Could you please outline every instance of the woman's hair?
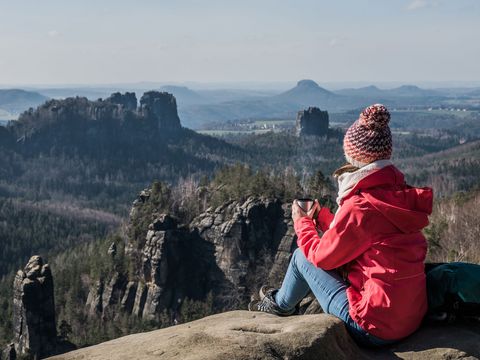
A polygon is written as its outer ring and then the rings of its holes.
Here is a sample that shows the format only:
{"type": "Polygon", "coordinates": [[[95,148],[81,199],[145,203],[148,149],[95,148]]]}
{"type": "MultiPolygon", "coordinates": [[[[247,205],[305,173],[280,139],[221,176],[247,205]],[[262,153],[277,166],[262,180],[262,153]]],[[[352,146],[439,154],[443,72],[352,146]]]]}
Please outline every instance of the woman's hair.
{"type": "Polygon", "coordinates": [[[346,163],[334,171],[332,175],[333,175],[334,178],[338,178],[341,175],[348,172],[353,172],[358,170],[359,168],[349,163],[346,163]]]}

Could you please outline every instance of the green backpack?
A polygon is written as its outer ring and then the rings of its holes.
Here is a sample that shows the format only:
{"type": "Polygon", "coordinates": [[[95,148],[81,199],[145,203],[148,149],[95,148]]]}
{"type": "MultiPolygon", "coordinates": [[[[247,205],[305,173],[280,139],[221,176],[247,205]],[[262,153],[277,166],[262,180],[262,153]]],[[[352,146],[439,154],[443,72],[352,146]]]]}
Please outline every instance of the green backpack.
{"type": "Polygon", "coordinates": [[[451,322],[458,318],[465,318],[480,319],[480,265],[461,262],[455,262],[451,263],[426,264],[426,272],[428,307],[428,318],[431,320],[451,322]]]}

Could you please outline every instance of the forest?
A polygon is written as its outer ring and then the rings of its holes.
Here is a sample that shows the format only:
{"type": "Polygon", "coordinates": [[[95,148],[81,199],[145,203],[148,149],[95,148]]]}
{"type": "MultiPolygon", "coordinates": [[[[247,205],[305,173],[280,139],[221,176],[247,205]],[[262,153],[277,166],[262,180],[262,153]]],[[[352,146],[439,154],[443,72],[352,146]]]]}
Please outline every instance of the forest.
{"type": "MultiPolygon", "coordinates": [[[[89,345],[130,333],[173,325],[172,313],[166,310],[152,321],[124,314],[113,306],[111,321],[89,316],[85,307],[89,291],[99,278],[107,279],[117,272],[132,273],[137,266],[125,252],[126,237],[143,238],[154,213],[169,213],[185,226],[203,212],[233,201],[241,201],[251,197],[278,199],[283,204],[287,204],[297,197],[306,195],[317,196],[323,205],[335,209],[335,182],[331,173],[345,162],[342,149],[343,131],[342,126],[332,129],[328,136],[295,136],[291,130],[258,134],[232,134],[218,138],[200,134],[188,129],[146,131],[141,129],[132,132],[133,141],[116,141],[108,135],[110,131],[123,131],[121,126],[110,120],[106,125],[91,127],[86,121],[83,136],[92,136],[86,141],[80,136],[70,142],[68,126],[37,123],[31,136],[18,143],[8,128],[0,127],[0,237],[2,244],[0,254],[0,347],[9,342],[12,336],[12,285],[15,272],[23,267],[31,255],[41,254],[52,267],[55,284],[55,304],[59,334],[79,346],[89,345]],[[137,217],[134,226],[125,231],[132,203],[144,188],[151,188],[152,199],[137,217]],[[116,243],[117,255],[114,259],[107,252],[112,243],[116,243]]],[[[424,230],[429,242],[429,261],[465,261],[480,262],[479,223],[475,214],[479,204],[480,178],[480,134],[474,125],[469,132],[463,126],[442,128],[440,123],[432,122],[431,128],[413,129],[419,125],[413,122],[408,131],[394,131],[394,162],[405,174],[408,183],[418,186],[432,186],[435,194],[435,207],[430,226],[424,230]]],[[[186,321],[227,309],[217,307],[211,294],[202,300],[183,298],[179,318],[186,321]]],[[[404,116],[397,121],[403,125],[409,120],[404,116]]]]}

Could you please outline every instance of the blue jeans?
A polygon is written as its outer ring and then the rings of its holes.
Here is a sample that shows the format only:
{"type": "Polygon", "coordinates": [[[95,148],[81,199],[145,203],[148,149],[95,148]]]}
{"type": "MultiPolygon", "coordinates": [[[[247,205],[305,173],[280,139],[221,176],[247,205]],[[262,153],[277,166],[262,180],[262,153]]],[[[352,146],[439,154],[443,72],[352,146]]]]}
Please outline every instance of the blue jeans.
{"type": "Polygon", "coordinates": [[[380,346],[394,343],[395,341],[380,339],[370,334],[360,327],[351,317],[349,313],[349,305],[346,293],[348,285],[336,271],[327,271],[316,267],[308,261],[300,249],[296,249],[293,255],[281,287],[275,295],[275,300],[278,306],[285,310],[289,310],[295,307],[311,290],[319,302],[325,313],[334,315],[343,321],[349,333],[358,344],[371,347],[380,346]]]}

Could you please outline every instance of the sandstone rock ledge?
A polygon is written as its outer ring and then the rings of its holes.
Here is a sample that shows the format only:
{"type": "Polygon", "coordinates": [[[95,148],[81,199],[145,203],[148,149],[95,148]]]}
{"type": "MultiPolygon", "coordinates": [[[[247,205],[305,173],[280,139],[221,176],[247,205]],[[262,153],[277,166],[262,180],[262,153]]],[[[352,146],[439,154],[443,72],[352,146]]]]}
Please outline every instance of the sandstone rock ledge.
{"type": "Polygon", "coordinates": [[[94,360],[113,359],[170,359],[201,360],[299,359],[403,359],[474,359],[480,356],[480,333],[479,329],[468,330],[462,326],[447,332],[441,328],[426,328],[405,341],[389,349],[379,350],[361,350],[350,338],[340,320],[332,316],[323,314],[298,316],[282,318],[262,313],[254,313],[243,311],[234,311],[215,315],[189,323],[145,333],[134,334],[51,358],[69,360],[90,359],[94,360]]]}

